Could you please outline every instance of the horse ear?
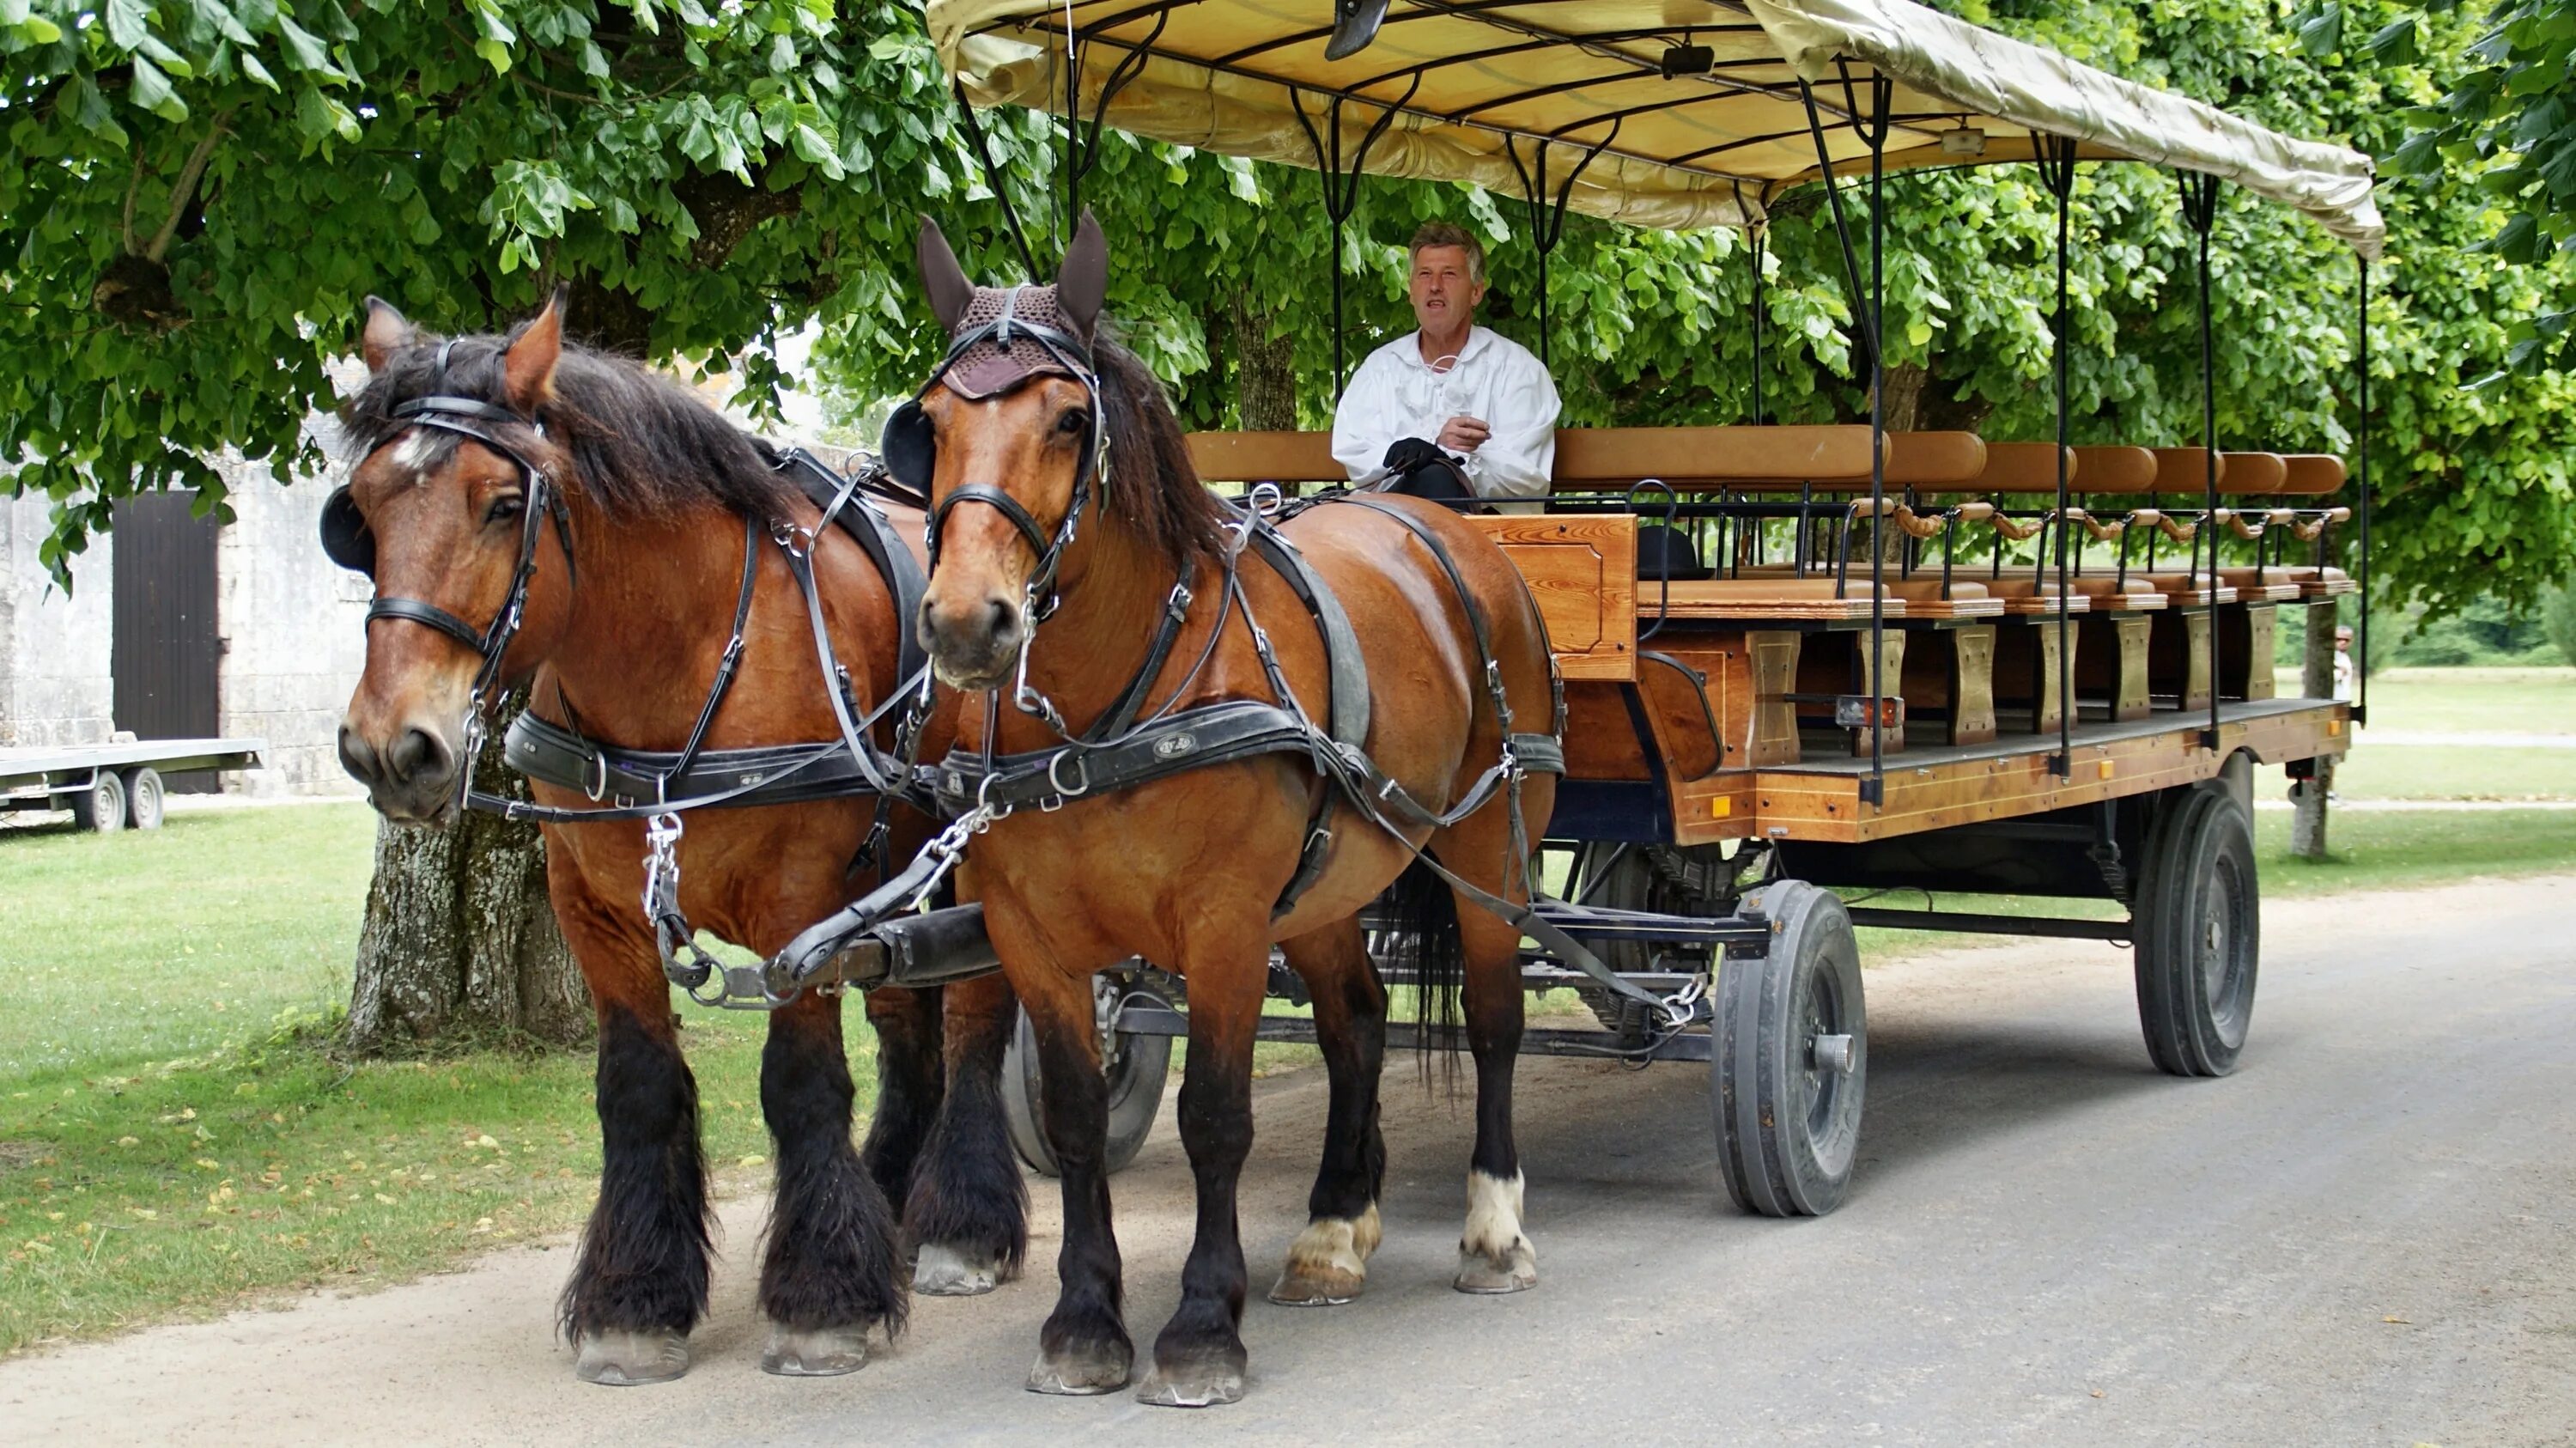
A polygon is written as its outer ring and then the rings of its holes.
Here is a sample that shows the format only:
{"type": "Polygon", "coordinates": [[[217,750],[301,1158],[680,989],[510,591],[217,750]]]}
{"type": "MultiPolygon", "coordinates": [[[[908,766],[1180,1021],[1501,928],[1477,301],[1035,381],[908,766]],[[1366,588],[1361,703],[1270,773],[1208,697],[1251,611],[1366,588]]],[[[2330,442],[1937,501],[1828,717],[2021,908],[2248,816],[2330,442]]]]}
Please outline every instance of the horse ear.
{"type": "Polygon", "coordinates": [[[934,220],[924,215],[917,240],[917,264],[934,313],[943,330],[953,332],[973,299],[974,288],[934,220]]]}
{"type": "Polygon", "coordinates": [[[551,381],[561,355],[565,296],[559,288],[539,314],[522,328],[503,355],[504,390],[507,403],[523,417],[532,417],[551,394],[551,381]]]}
{"type": "Polygon", "coordinates": [[[1091,210],[1086,207],[1062,263],[1056,285],[1058,305],[1078,336],[1090,341],[1105,298],[1107,261],[1105,238],[1091,210]]]}
{"type": "Polygon", "coordinates": [[[371,375],[382,372],[395,353],[414,344],[418,337],[417,329],[391,304],[371,295],[365,299],[365,320],[362,331],[362,355],[371,375]]]}

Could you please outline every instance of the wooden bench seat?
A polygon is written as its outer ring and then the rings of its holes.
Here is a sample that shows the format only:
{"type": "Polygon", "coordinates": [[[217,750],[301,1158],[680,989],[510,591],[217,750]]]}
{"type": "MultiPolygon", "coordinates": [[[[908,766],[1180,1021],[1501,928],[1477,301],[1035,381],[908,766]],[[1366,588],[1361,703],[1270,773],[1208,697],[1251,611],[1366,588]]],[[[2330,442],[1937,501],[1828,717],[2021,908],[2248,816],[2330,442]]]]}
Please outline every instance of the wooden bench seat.
{"type": "MultiPolygon", "coordinates": [[[[1872,587],[1865,581],[1852,581],[1838,598],[1832,578],[1757,578],[1673,580],[1666,595],[1661,584],[1640,589],[1637,596],[1640,615],[1692,620],[1751,621],[1867,621],[1872,615],[1872,587]]],[[[1880,598],[1881,617],[1892,620],[1907,616],[1908,600],[1890,593],[1880,598]]]]}
{"type": "Polygon", "coordinates": [[[2206,572],[2195,578],[2187,572],[2160,572],[2146,575],[2132,575],[2133,581],[2142,581],[2165,596],[2169,606],[2180,608],[2206,607],[2238,603],[2238,591],[2220,579],[2214,587],[2206,572]]]}
{"type": "Polygon", "coordinates": [[[1986,579],[1984,586],[1989,596],[2002,601],[2007,615],[2055,616],[2060,611],[2075,614],[2091,612],[2094,600],[2092,596],[2072,587],[2060,595],[2054,577],[2034,578],[2025,574],[1986,579]]]}
{"type": "MultiPolygon", "coordinates": [[[[2262,570],[2269,596],[2279,601],[2337,596],[2357,592],[2358,586],[2342,568],[2309,565],[2275,565],[2262,570]]],[[[2245,589],[2253,587],[2256,570],[2249,567],[2222,567],[2218,573],[2223,583],[2245,589]]]]}

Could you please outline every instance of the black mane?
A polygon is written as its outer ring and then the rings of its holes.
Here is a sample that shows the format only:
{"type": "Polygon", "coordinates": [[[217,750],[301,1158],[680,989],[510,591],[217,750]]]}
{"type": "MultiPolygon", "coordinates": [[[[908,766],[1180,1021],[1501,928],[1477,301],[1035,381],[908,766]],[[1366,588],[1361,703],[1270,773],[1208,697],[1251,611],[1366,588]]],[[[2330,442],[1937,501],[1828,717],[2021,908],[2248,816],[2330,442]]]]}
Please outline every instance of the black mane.
{"type": "Polygon", "coordinates": [[[1148,546],[1177,570],[1216,552],[1223,515],[1216,499],[1198,479],[1179,422],[1157,378],[1140,359],[1106,335],[1105,328],[1093,347],[1110,452],[1110,472],[1103,506],[1137,529],[1148,546]]]}
{"type": "MultiPolygon", "coordinates": [[[[683,387],[626,358],[565,342],[553,378],[553,394],[540,413],[548,437],[572,456],[577,477],[558,480],[577,488],[612,515],[665,517],[708,503],[757,520],[783,518],[797,490],[777,469],[777,454],[768,444],[735,426],[683,387]]],[[[506,337],[484,335],[456,338],[441,369],[438,338],[400,349],[341,412],[341,424],[355,456],[362,457],[393,440],[413,425],[393,412],[400,404],[428,395],[459,396],[506,406],[501,358],[525,328],[524,323],[506,337]]],[[[457,440],[453,434],[432,432],[434,462],[457,440]]]]}

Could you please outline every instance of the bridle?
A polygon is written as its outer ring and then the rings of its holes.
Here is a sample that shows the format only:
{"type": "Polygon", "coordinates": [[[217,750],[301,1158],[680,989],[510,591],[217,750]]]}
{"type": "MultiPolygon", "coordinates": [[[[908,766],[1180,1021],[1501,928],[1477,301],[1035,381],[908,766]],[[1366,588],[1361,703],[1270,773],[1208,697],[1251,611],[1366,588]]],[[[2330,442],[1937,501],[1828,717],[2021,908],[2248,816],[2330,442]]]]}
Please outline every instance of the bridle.
{"type": "Polygon", "coordinates": [[[946,519],[959,504],[974,502],[996,509],[1027,543],[1038,559],[1028,581],[1024,603],[1033,626],[1052,616],[1061,600],[1057,584],[1062,559],[1097,488],[1105,486],[1110,466],[1101,384],[1088,345],[1067,331],[1014,315],[1020,286],[1008,292],[1001,316],[955,335],[945,356],[914,397],[897,408],[887,421],[880,450],[896,481],[930,496],[935,444],[922,402],[975,346],[988,342],[1007,353],[1023,338],[1040,348],[1050,363],[1029,367],[1012,389],[1049,372],[1067,373],[1083,386],[1088,398],[1086,435],[1067,511],[1052,531],[1042,526],[1023,504],[995,483],[972,481],[959,485],[929,511],[925,525],[929,570],[935,578],[946,519]]]}
{"type": "MultiPolygon", "coordinates": [[[[566,566],[568,584],[577,581],[567,501],[544,468],[502,435],[494,425],[522,426],[543,438],[542,423],[501,406],[462,396],[430,394],[394,406],[392,417],[479,442],[517,466],[524,491],[522,525],[510,588],[492,619],[479,629],[454,613],[422,599],[378,594],[365,615],[370,626],[377,618],[411,622],[437,630],[477,653],[480,663],[469,690],[464,721],[465,745],[459,769],[457,807],[463,809],[479,754],[488,737],[487,712],[509,648],[521,626],[544,525],[551,518],[566,566]]],[[[374,545],[345,483],[326,502],[321,527],[323,547],[336,563],[374,577],[374,545]]],[[[452,341],[442,342],[437,367],[443,381],[452,341]]]]}

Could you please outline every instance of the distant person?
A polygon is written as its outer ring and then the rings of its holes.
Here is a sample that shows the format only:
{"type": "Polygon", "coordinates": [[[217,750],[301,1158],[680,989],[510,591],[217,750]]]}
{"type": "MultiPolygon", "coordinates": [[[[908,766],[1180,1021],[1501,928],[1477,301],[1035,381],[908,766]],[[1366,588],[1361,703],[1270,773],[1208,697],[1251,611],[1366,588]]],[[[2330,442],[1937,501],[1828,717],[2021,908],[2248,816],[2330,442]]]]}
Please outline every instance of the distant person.
{"type": "Polygon", "coordinates": [[[2350,626],[2338,626],[2336,633],[2336,651],[2334,663],[2333,697],[2336,701],[2349,703],[2355,699],[2357,668],[2351,651],[2355,632],[2350,626]]]}
{"type": "Polygon", "coordinates": [[[1484,251],[1474,237],[1455,225],[1434,221],[1421,227],[1411,241],[1410,301],[1420,329],[1374,351],[1365,359],[1336,408],[1333,455],[1354,479],[1384,466],[1399,474],[1390,490],[1446,501],[1506,500],[1511,511],[1533,511],[1549,490],[1560,398],[1542,363],[1525,348],[1474,323],[1474,310],[1487,290],[1484,251]]]}

